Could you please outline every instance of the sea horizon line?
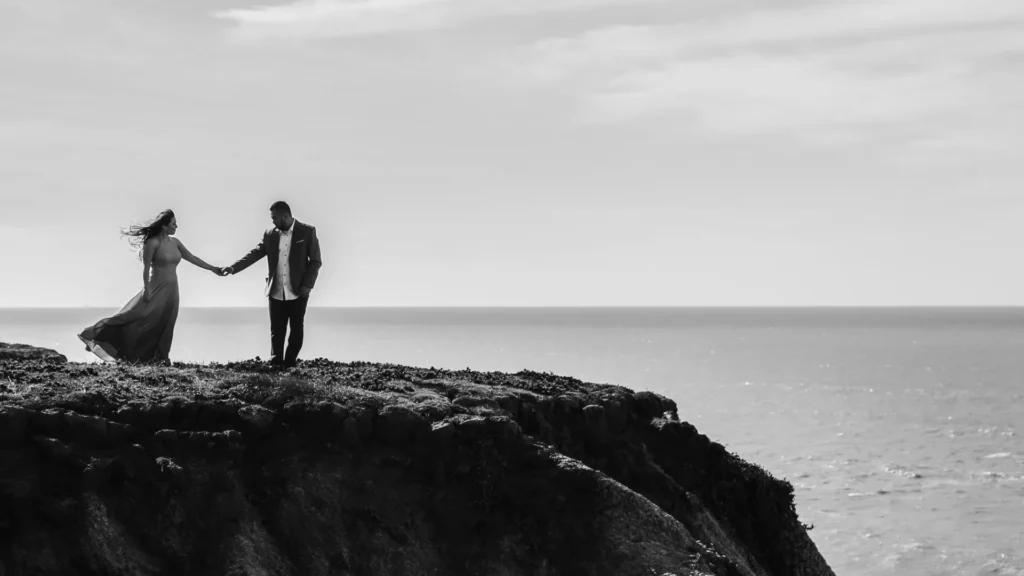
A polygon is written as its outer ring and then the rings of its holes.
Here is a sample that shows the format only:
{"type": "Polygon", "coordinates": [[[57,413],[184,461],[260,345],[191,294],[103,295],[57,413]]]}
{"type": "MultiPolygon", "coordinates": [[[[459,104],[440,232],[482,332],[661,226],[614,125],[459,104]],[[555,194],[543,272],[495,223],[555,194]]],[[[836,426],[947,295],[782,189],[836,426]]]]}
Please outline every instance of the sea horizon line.
{"type": "MultiPolygon", "coordinates": [[[[467,306],[449,305],[365,305],[309,306],[310,309],[333,310],[1024,310],[1024,304],[963,305],[959,304],[934,305],[898,304],[870,305],[838,304],[836,305],[471,305],[467,306]]],[[[0,310],[107,310],[121,307],[121,305],[89,305],[85,306],[0,306],[0,310]]],[[[200,310],[206,309],[229,310],[265,309],[265,305],[237,306],[233,305],[221,306],[181,306],[181,309],[200,310]]]]}

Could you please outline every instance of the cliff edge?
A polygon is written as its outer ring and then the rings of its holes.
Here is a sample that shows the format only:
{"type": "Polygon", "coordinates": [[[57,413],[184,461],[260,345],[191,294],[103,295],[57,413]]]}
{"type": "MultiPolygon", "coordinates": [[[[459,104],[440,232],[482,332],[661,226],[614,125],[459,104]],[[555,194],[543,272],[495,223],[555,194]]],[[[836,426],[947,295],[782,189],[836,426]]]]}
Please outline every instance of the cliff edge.
{"type": "Polygon", "coordinates": [[[792,485],[733,455],[678,418],[676,404],[656,394],[533,372],[509,374],[314,360],[284,373],[255,362],[157,367],[68,363],[59,353],[0,345],[0,575],[553,575],[614,575],[831,576],[832,572],[796,516],[792,485]]]}

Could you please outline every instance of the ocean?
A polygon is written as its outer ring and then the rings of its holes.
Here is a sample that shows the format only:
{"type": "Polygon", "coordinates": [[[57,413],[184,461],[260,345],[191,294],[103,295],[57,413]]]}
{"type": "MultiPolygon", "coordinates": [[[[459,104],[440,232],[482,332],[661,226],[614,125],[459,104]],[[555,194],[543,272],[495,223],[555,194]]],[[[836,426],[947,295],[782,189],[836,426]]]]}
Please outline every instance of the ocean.
{"type": "MultiPolygon", "coordinates": [[[[303,357],[397,363],[416,366],[510,372],[529,369],[658,392],[676,401],[681,418],[746,460],[757,463],[795,484],[798,513],[825,558],[839,575],[1024,575],[1024,308],[941,309],[322,309],[310,308],[303,357]]],[[[175,361],[220,362],[267,355],[268,321],[266,309],[182,309],[171,354],[175,361]]],[[[74,334],[114,309],[0,309],[0,340],[54,348],[75,361],[92,361],[74,334]]]]}

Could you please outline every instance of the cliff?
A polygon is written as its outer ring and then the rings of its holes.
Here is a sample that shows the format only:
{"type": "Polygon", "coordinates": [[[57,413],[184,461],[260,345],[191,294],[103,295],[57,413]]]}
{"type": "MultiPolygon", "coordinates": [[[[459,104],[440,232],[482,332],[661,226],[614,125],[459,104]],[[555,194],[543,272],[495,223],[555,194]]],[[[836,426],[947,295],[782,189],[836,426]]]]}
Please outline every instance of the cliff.
{"type": "Polygon", "coordinates": [[[791,485],[736,457],[678,418],[676,404],[656,394],[532,372],[502,374],[315,360],[283,373],[254,362],[166,367],[72,364],[56,353],[0,346],[0,575],[525,575],[833,575],[796,516],[791,485]]]}

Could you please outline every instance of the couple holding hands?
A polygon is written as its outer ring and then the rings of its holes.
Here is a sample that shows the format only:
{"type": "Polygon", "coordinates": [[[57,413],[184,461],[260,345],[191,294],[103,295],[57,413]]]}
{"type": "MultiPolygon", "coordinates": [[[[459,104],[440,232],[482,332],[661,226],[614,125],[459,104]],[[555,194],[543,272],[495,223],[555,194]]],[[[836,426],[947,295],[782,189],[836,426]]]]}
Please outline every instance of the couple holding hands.
{"type": "Polygon", "coordinates": [[[190,252],[179,239],[173,236],[177,229],[176,217],[171,210],[162,211],[150,224],[132,226],[122,232],[139,252],[144,265],[143,276],[144,288],[115,315],[101,320],[78,335],[88,349],[104,360],[170,365],[169,355],[179,308],[177,266],[183,260],[222,276],[237,274],[267,256],[269,272],[265,292],[268,298],[271,326],[271,364],[282,367],[295,366],[303,343],[304,319],[309,296],[322,265],[320,246],[315,227],[294,220],[288,203],[277,201],[269,208],[273,227],[267,230],[257,246],[231,266],[220,268],[210,265],[190,252]],[[285,334],[290,327],[287,345],[285,351],[285,334]]]}

